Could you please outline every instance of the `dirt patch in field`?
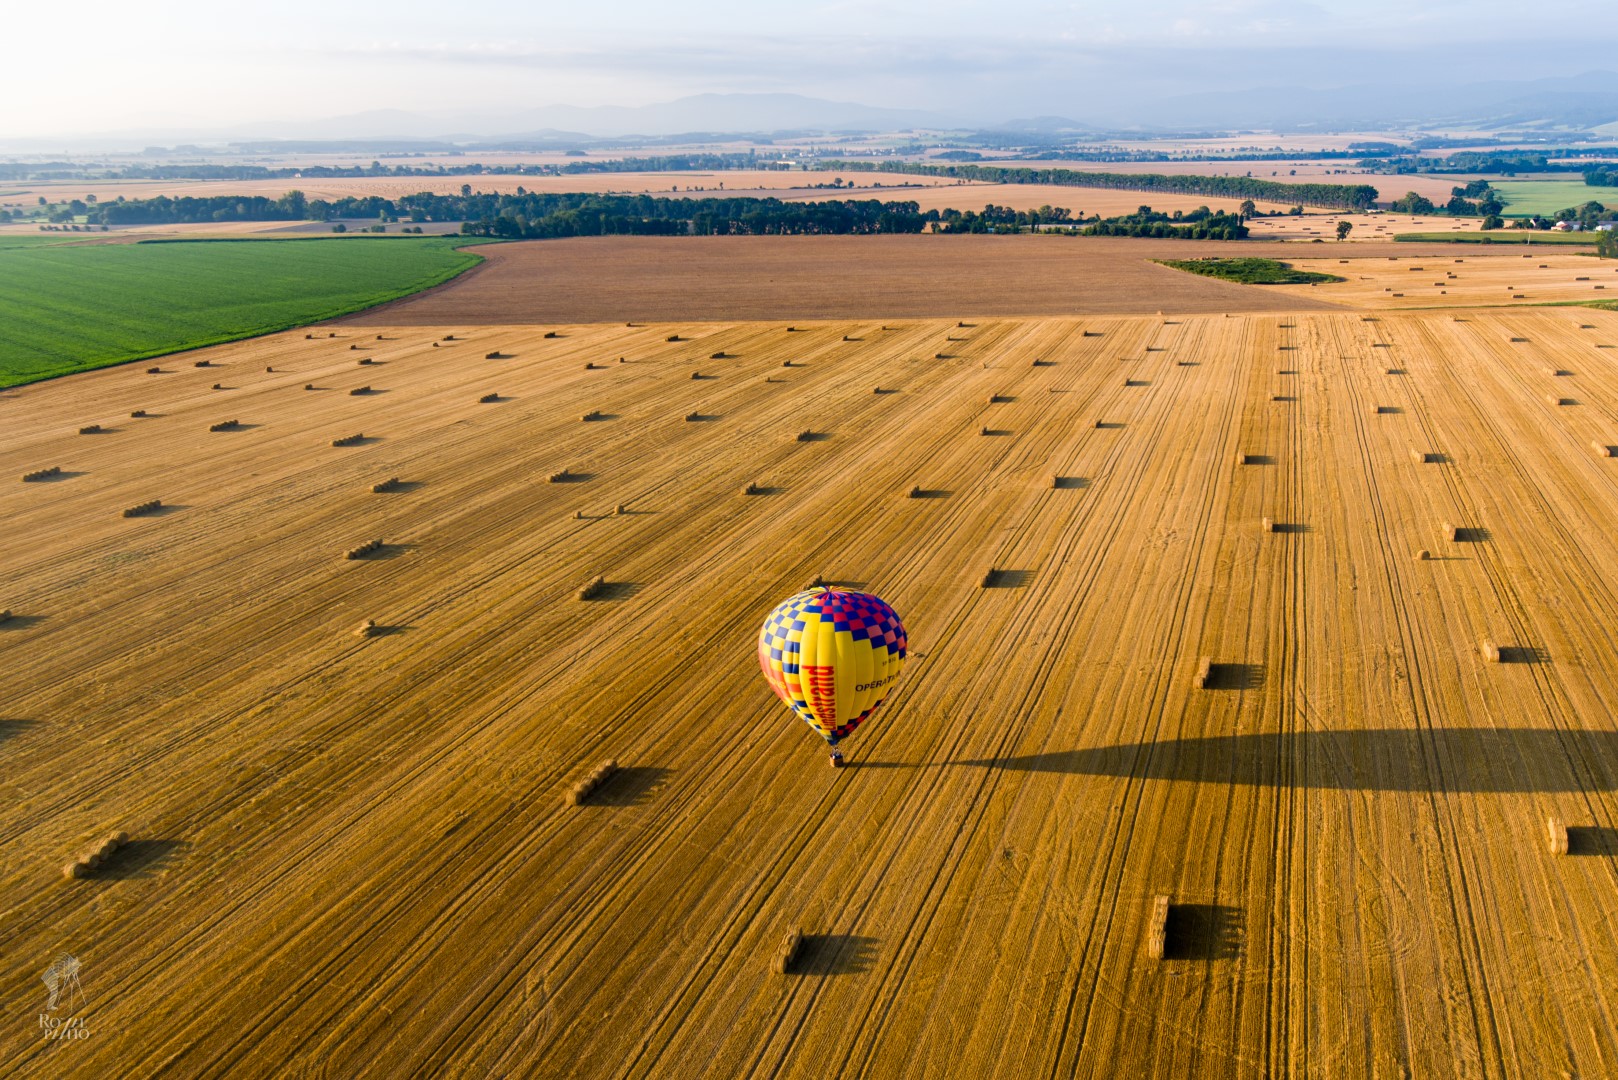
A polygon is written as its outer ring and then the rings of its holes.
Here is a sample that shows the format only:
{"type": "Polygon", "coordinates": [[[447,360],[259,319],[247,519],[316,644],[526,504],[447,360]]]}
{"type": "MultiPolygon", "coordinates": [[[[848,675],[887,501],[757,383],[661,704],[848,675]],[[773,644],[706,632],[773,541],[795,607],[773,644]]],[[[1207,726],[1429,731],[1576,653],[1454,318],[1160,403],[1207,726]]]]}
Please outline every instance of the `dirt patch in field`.
{"type": "MultiPolygon", "coordinates": [[[[1170,271],[1152,260],[1236,254],[1296,258],[1299,246],[1071,237],[895,236],[891,237],[802,237],[588,238],[527,242],[479,249],[488,262],[442,288],[353,316],[351,323],[405,325],[758,319],[1232,312],[1329,309],[1324,302],[1170,271]]],[[[1386,253],[1419,254],[1423,249],[1388,245],[1386,253]]],[[[1359,245],[1355,255],[1385,254],[1375,245],[1359,245]]]]}

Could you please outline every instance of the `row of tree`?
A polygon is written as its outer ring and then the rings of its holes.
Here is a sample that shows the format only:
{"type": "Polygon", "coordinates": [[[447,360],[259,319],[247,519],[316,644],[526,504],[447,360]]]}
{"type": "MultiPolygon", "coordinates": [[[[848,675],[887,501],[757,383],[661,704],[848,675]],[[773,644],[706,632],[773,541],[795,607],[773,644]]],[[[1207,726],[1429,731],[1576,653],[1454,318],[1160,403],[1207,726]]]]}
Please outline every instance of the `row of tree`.
{"type": "Polygon", "coordinates": [[[1364,210],[1374,205],[1379,193],[1373,186],[1315,183],[1287,183],[1244,177],[1191,174],[1176,175],[1094,172],[1068,169],[974,165],[947,165],[923,163],[826,161],[817,167],[845,171],[878,171],[947,177],[993,183],[1043,184],[1220,197],[1260,199],[1342,210],[1364,210]]]}
{"type": "Polygon", "coordinates": [[[68,206],[96,226],[241,221],[310,220],[460,222],[464,234],[514,239],[607,235],[770,235],[950,232],[1020,232],[1051,225],[1069,226],[1091,235],[1172,236],[1199,239],[1239,239],[1248,235],[1241,215],[1200,209],[1161,214],[1144,205],[1134,214],[1108,219],[1075,217],[1069,209],[1047,205],[1028,211],[989,204],[980,212],[950,209],[921,211],[915,201],[842,200],[787,202],[772,198],[703,198],[567,193],[470,194],[420,193],[393,199],[374,196],[312,201],[296,190],[276,199],[258,196],[160,197],[68,206]]]}

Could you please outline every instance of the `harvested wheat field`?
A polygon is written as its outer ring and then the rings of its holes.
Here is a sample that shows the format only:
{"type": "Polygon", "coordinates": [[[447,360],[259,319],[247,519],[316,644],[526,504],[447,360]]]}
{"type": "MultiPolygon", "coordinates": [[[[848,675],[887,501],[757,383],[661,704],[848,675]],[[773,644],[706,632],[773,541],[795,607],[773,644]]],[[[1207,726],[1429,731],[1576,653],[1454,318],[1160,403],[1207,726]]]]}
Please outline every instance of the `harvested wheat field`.
{"type": "Polygon", "coordinates": [[[1518,306],[1618,300],[1618,269],[1611,261],[1558,250],[1539,250],[1523,253],[1478,255],[1459,251],[1437,257],[1426,252],[1350,260],[1334,258],[1288,260],[1299,270],[1329,273],[1348,279],[1343,282],[1309,286],[1274,286],[1275,290],[1313,301],[1327,300],[1362,307],[1387,309],[1518,306]]]}
{"type": "Polygon", "coordinates": [[[1470,314],[1347,313],[1067,318],[370,328],[286,334],[165,359],[0,393],[0,587],[0,761],[3,765],[0,1071],[9,1075],[920,1076],[1601,1076],[1617,1061],[1618,665],[1614,663],[1618,414],[1618,316],[1580,309],[1470,314]],[[912,659],[884,709],[847,744],[850,768],[829,770],[823,745],[776,701],[755,666],[755,633],[770,607],[816,576],[878,592],[906,618],[912,659]],[[84,1038],[47,1042],[35,1024],[46,966],[64,951],[80,960],[84,1038]]]}

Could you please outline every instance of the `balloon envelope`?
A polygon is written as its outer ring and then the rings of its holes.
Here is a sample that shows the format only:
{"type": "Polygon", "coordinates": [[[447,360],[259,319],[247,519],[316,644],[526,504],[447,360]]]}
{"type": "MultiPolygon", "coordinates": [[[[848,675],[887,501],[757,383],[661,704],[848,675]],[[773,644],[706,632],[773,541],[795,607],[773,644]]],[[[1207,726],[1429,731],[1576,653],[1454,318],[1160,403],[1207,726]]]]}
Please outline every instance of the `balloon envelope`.
{"type": "Polygon", "coordinates": [[[906,654],[906,634],[900,618],[889,605],[874,595],[850,590],[822,588],[796,594],[773,609],[759,635],[758,654],[764,674],[779,697],[803,720],[832,743],[853,731],[879,706],[898,676],[906,654]]]}

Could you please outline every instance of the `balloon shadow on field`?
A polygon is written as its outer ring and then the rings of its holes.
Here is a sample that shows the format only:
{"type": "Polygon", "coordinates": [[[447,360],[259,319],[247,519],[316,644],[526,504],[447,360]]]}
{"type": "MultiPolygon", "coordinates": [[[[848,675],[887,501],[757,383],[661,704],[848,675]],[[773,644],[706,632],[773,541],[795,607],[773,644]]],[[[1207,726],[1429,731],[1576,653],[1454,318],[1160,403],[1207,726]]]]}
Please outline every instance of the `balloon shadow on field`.
{"type": "Polygon", "coordinates": [[[658,766],[631,766],[619,768],[589,796],[588,804],[611,807],[626,807],[643,805],[651,801],[659,788],[666,783],[671,773],[670,769],[658,766]]]}
{"type": "Polygon", "coordinates": [[[802,975],[844,975],[865,973],[872,969],[877,953],[877,938],[848,934],[808,934],[801,939],[798,954],[793,966],[794,973],[802,975]]]}
{"type": "Polygon", "coordinates": [[[1233,959],[1240,954],[1244,938],[1244,927],[1241,909],[1233,906],[1214,904],[1174,904],[1170,906],[1165,926],[1164,959],[1207,960],[1233,959]]]}
{"type": "Polygon", "coordinates": [[[1618,733],[1543,729],[1372,729],[1228,735],[1123,744],[964,761],[953,764],[1041,773],[1122,777],[1243,786],[1358,791],[1506,793],[1618,791],[1618,733]]]}

